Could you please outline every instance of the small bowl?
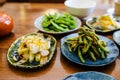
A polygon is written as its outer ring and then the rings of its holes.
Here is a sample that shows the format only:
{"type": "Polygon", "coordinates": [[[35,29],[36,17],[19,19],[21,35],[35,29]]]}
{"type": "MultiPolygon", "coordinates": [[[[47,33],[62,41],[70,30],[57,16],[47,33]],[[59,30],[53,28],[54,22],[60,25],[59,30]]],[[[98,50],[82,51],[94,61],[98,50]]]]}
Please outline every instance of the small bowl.
{"type": "Polygon", "coordinates": [[[96,5],[96,2],[95,1],[87,0],[66,0],[64,3],[66,7],[67,12],[68,12],[72,15],[77,17],[82,18],[89,16],[93,11],[96,5]]]}

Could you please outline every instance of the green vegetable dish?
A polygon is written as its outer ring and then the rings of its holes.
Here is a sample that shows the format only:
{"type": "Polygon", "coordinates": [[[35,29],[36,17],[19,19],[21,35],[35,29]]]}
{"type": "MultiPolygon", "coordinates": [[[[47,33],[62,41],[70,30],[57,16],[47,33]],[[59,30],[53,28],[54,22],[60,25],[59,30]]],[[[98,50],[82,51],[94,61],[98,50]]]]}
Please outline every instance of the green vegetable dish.
{"type": "Polygon", "coordinates": [[[60,14],[56,13],[54,14],[48,14],[44,15],[42,23],[42,26],[44,30],[52,32],[63,32],[71,30],[71,29],[75,29],[76,27],[76,22],[74,18],[74,17],[67,13],[60,14]]]}
{"type": "Polygon", "coordinates": [[[29,34],[21,37],[16,40],[10,47],[8,50],[7,55],[8,62],[13,66],[21,68],[27,68],[29,69],[41,67],[48,63],[52,58],[55,50],[56,44],[56,39],[50,35],[41,33],[32,33],[34,34],[29,34]]]}
{"type": "Polygon", "coordinates": [[[109,53],[108,49],[106,47],[106,42],[103,41],[99,39],[98,35],[96,34],[95,34],[94,30],[90,29],[85,26],[80,28],[79,27],[78,33],[79,35],[77,37],[73,38],[67,38],[67,40],[65,42],[67,45],[69,52],[73,52],[77,53],[78,56],[82,63],[85,63],[85,59],[83,58],[88,58],[94,61],[96,61],[96,58],[103,59],[105,59],[107,54],[109,53]]]}

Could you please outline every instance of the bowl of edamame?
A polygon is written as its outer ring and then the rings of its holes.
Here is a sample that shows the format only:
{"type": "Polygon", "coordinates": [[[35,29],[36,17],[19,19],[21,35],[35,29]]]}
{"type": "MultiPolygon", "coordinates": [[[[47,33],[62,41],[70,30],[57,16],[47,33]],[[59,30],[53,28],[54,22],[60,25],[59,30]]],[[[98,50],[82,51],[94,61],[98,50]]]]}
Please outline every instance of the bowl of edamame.
{"type": "Polygon", "coordinates": [[[78,29],[81,25],[81,20],[76,17],[73,16],[67,13],[59,14],[61,13],[56,13],[54,14],[46,14],[37,18],[34,23],[35,27],[39,29],[39,31],[46,33],[53,34],[61,34],[73,32],[77,30],[78,30],[78,29]]]}

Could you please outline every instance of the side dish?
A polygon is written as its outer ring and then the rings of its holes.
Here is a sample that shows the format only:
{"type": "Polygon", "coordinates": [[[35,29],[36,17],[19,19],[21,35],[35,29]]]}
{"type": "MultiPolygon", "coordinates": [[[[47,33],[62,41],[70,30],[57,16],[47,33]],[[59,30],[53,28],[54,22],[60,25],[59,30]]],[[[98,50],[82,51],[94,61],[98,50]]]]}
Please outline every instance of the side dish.
{"type": "Polygon", "coordinates": [[[112,18],[114,17],[109,15],[105,14],[107,15],[97,16],[99,17],[94,17],[91,19],[87,20],[87,22],[86,22],[89,27],[94,28],[98,31],[104,31],[102,32],[109,31],[115,30],[120,28],[120,23],[118,22],[119,21],[114,18],[112,18]]]}
{"type": "Polygon", "coordinates": [[[46,64],[52,57],[53,54],[55,49],[56,41],[52,36],[45,34],[40,33],[36,33],[34,34],[26,35],[21,37],[14,42],[11,46],[8,51],[7,57],[9,62],[13,64],[13,65],[22,66],[20,65],[25,66],[37,66],[46,64]]]}
{"type": "Polygon", "coordinates": [[[54,14],[45,14],[42,21],[42,26],[44,30],[52,32],[61,32],[68,31],[72,29],[76,28],[76,20],[75,22],[74,17],[67,13],[62,14],[56,13],[54,14]]]}
{"type": "Polygon", "coordinates": [[[86,63],[85,62],[84,56],[85,57],[92,59],[94,61],[96,61],[96,58],[105,59],[107,54],[108,53],[109,53],[108,49],[106,47],[106,42],[105,42],[102,40],[100,40],[97,34],[95,34],[94,30],[90,29],[85,26],[83,27],[81,27],[78,31],[78,36],[73,38],[67,38],[65,44],[66,42],[69,52],[73,52],[77,54],[80,59],[82,63],[86,63]]]}

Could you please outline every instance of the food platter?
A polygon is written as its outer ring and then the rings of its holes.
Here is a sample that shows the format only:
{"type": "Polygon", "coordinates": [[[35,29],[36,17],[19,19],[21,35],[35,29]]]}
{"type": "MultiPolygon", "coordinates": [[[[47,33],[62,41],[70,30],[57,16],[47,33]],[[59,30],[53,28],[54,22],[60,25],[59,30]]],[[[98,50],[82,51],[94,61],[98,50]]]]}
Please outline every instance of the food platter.
{"type": "Polygon", "coordinates": [[[90,60],[91,59],[85,58],[86,62],[84,63],[82,63],[76,54],[73,53],[75,52],[69,52],[69,51],[66,44],[65,43],[66,39],[69,38],[73,38],[79,35],[77,34],[79,33],[73,33],[75,34],[71,34],[66,36],[61,39],[61,51],[64,56],[69,60],[72,62],[73,62],[80,65],[89,66],[93,67],[104,66],[109,64],[115,61],[117,58],[119,54],[119,50],[116,45],[113,41],[103,36],[99,35],[99,38],[107,43],[107,48],[109,51],[109,52],[106,58],[102,60],[101,59],[97,59],[95,62],[90,60]]]}
{"type": "MultiPolygon", "coordinates": [[[[110,17],[114,17],[112,18],[111,18],[115,23],[117,26],[115,29],[113,26],[109,26],[109,28],[107,29],[102,29],[100,25],[99,24],[95,24],[97,23],[93,20],[96,18],[97,19],[102,16],[98,16],[91,18],[87,19],[86,24],[89,28],[95,29],[96,32],[103,33],[113,32],[120,29],[120,18],[117,16],[106,14],[104,15],[109,15],[110,17]]],[[[105,20],[102,21],[105,22],[105,20]]]]}
{"type": "Polygon", "coordinates": [[[97,80],[95,79],[100,80],[115,80],[117,79],[107,74],[101,72],[91,71],[88,71],[84,72],[79,72],[69,75],[62,80],[97,80]]]}
{"type": "Polygon", "coordinates": [[[34,23],[35,27],[37,28],[42,32],[50,34],[61,34],[70,33],[75,31],[81,26],[81,22],[79,18],[75,17],[74,18],[76,24],[76,28],[72,29],[68,31],[60,32],[55,32],[45,31],[47,30],[43,29],[42,24],[42,22],[44,18],[44,16],[41,16],[37,18],[34,23]]]}
{"type": "Polygon", "coordinates": [[[47,34],[39,33],[30,33],[32,34],[28,34],[21,37],[17,39],[13,42],[8,50],[7,55],[7,59],[10,64],[11,65],[18,68],[28,69],[32,69],[39,68],[45,65],[50,62],[54,54],[54,53],[56,46],[56,39],[52,36],[47,34]],[[49,47],[47,51],[48,53],[47,55],[43,55],[43,53],[46,54],[42,51],[43,52],[39,52],[40,51],[34,48],[38,46],[39,44],[39,48],[37,49],[45,50],[43,49],[47,47],[48,44],[49,47]],[[23,44],[23,48],[22,46],[23,44]],[[38,52],[36,52],[37,50],[38,52]],[[46,60],[45,58],[46,56],[46,60]]]}

